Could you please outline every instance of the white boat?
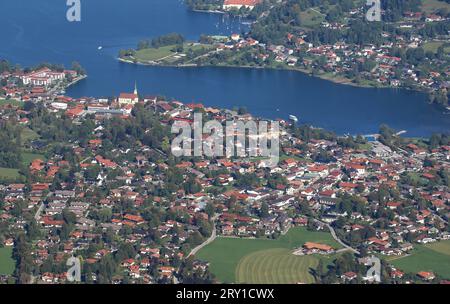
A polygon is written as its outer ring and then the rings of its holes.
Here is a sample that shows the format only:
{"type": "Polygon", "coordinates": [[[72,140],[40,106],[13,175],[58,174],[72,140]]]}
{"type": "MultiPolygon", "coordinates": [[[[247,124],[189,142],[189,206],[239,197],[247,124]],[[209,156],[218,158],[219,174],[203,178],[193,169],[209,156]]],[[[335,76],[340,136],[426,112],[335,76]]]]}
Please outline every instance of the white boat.
{"type": "Polygon", "coordinates": [[[100,46],[99,45],[98,50],[102,50],[103,48],[104,47],[100,46]]]}
{"type": "Polygon", "coordinates": [[[289,115],[289,119],[294,122],[297,123],[298,122],[298,118],[294,115],[289,115]]]}

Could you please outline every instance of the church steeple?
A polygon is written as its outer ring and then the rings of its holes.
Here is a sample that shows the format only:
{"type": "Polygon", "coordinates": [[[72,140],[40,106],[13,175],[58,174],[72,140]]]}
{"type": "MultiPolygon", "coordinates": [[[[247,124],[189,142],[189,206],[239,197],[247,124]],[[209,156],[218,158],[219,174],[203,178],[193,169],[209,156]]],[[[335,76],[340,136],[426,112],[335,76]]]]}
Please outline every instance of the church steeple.
{"type": "Polygon", "coordinates": [[[135,80],[135,85],[134,94],[137,95],[138,95],[137,83],[135,80]]]}

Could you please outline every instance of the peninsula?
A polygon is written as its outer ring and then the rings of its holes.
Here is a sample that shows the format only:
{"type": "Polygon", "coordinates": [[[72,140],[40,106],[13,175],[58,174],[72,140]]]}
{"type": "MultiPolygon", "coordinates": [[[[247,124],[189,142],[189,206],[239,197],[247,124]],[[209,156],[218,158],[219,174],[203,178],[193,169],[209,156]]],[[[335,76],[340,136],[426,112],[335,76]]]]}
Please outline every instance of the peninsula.
{"type": "MultiPolygon", "coordinates": [[[[391,1],[383,7],[383,20],[379,22],[370,22],[365,19],[366,7],[363,1],[336,1],[335,5],[314,6],[311,1],[291,0],[281,2],[266,0],[249,7],[242,7],[252,24],[250,31],[246,33],[236,33],[228,37],[202,35],[197,42],[166,43],[162,45],[153,44],[152,40],[140,42],[136,50],[121,50],[119,56],[120,60],[130,63],[184,67],[199,66],[216,66],[291,69],[340,83],[360,86],[404,88],[428,92],[430,101],[445,108],[449,106],[450,73],[449,69],[450,47],[448,32],[450,28],[450,21],[448,12],[450,5],[444,1],[432,0],[433,6],[421,1],[391,1]]],[[[196,4],[200,1],[190,0],[196,4]]]]}

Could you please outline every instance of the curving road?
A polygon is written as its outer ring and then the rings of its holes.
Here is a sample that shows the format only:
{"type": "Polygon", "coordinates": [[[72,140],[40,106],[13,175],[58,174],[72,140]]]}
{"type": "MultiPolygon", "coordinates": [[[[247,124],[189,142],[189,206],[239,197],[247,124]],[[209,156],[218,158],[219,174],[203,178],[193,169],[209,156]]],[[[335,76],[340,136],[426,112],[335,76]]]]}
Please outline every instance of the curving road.
{"type": "Polygon", "coordinates": [[[206,241],[201,244],[197,246],[193,249],[192,250],[187,257],[188,258],[194,255],[204,247],[209,244],[213,242],[216,239],[217,235],[216,223],[215,222],[219,215],[217,214],[212,218],[213,230],[211,235],[206,241]]]}
{"type": "Polygon", "coordinates": [[[340,244],[345,248],[335,251],[338,252],[346,251],[348,250],[353,252],[354,253],[359,254],[361,253],[357,250],[351,247],[345,243],[337,236],[335,231],[333,227],[327,223],[321,221],[316,219],[313,219],[314,221],[322,224],[327,226],[333,238],[340,244]]]}

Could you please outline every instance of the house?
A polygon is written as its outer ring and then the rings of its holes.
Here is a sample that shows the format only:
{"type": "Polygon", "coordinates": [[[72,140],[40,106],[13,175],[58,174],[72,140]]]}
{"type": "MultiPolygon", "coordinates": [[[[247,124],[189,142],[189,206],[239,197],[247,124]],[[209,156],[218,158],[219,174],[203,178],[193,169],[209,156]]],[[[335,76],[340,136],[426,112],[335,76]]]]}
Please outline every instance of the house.
{"type": "Polygon", "coordinates": [[[174,267],[166,266],[163,266],[159,267],[159,274],[164,277],[169,278],[171,278],[173,275],[173,271],[174,273],[175,269],[174,267]]]}
{"type": "Polygon", "coordinates": [[[232,235],[234,231],[233,227],[229,225],[225,225],[227,226],[222,227],[222,234],[225,235],[232,235]]]}
{"type": "Polygon", "coordinates": [[[350,281],[357,278],[357,274],[354,272],[347,272],[342,275],[341,274],[341,279],[343,279],[345,281],[350,281]]]}
{"type": "Polygon", "coordinates": [[[306,250],[307,254],[318,253],[332,253],[334,250],[331,246],[323,244],[310,242],[306,242],[303,246],[304,249],[306,250]]]}
{"type": "Polygon", "coordinates": [[[6,239],[4,242],[4,245],[8,247],[10,247],[14,245],[14,239],[12,238],[8,238],[10,239],[6,239]]]}
{"type": "Polygon", "coordinates": [[[404,276],[404,272],[401,271],[397,269],[393,269],[390,273],[390,277],[394,279],[400,279],[404,276]]]}
{"type": "Polygon", "coordinates": [[[429,281],[433,280],[435,277],[434,273],[433,272],[423,271],[422,271],[418,273],[417,272],[418,278],[419,276],[422,280],[429,281]]]}

